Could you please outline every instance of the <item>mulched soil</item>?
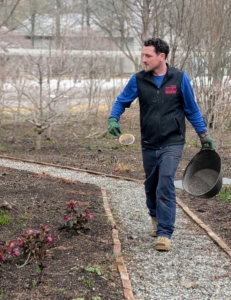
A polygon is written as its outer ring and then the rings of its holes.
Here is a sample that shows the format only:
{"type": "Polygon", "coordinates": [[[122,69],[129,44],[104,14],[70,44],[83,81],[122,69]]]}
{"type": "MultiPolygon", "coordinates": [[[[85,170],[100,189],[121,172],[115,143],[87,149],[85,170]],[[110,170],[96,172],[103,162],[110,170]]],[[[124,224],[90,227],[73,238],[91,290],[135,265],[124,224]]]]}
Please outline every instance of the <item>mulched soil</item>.
{"type": "Polygon", "coordinates": [[[0,226],[1,241],[7,241],[18,238],[29,229],[40,231],[40,224],[46,225],[50,229],[50,233],[55,237],[55,246],[48,249],[45,257],[41,259],[34,258],[24,266],[28,256],[15,257],[2,264],[0,271],[1,286],[0,291],[1,299],[83,299],[94,299],[93,297],[101,297],[96,299],[123,299],[121,281],[118,273],[115,268],[113,253],[111,233],[112,231],[103,207],[101,190],[97,186],[84,183],[52,178],[45,174],[35,174],[25,171],[8,169],[1,169],[0,178],[1,191],[0,200],[1,205],[0,210],[3,217],[5,211],[10,220],[7,224],[0,226]],[[63,218],[66,213],[65,209],[71,200],[75,202],[79,214],[87,210],[95,216],[84,225],[82,229],[75,231],[63,226],[65,222],[63,218]],[[36,262],[45,264],[44,275],[40,278],[36,269],[36,262]]]}
{"type": "MultiPolygon", "coordinates": [[[[47,224],[57,238],[55,248],[49,250],[44,262],[47,267],[42,282],[35,286],[37,276],[34,261],[24,267],[16,268],[24,263],[25,258],[20,257],[2,265],[0,272],[1,284],[0,295],[2,299],[69,299],[82,298],[86,300],[98,296],[100,300],[123,299],[121,281],[118,273],[114,268],[114,260],[112,248],[111,229],[102,205],[102,197],[99,187],[90,184],[61,182],[57,179],[44,176],[39,177],[28,172],[9,169],[1,169],[0,183],[2,191],[0,197],[0,206],[5,200],[12,205],[9,215],[13,221],[4,226],[0,226],[2,240],[15,238],[23,231],[30,228],[36,229],[41,224],[47,224]],[[80,209],[88,209],[94,213],[94,218],[87,223],[87,230],[74,233],[57,229],[63,221],[65,207],[69,200],[75,200],[80,209]],[[101,269],[102,275],[92,272],[86,271],[86,266],[101,269]],[[77,193],[67,193],[73,190],[77,193]]],[[[54,127],[50,139],[43,135],[41,150],[35,150],[36,133],[30,123],[15,123],[5,122],[0,128],[1,139],[0,146],[0,155],[72,167],[88,171],[132,178],[144,181],[144,175],[140,148],[139,119],[136,106],[125,112],[121,120],[122,132],[131,133],[136,137],[135,144],[128,146],[121,146],[117,140],[104,132],[107,128],[107,115],[94,117],[78,123],[54,127]]],[[[203,199],[192,197],[182,190],[177,190],[178,197],[207,225],[231,247],[231,222],[230,218],[231,206],[229,199],[220,200],[218,196],[208,199],[203,199]]],[[[181,180],[184,170],[191,159],[201,148],[193,129],[188,124],[187,139],[183,156],[176,175],[176,180],[181,180]]],[[[222,160],[223,176],[231,179],[230,150],[230,143],[228,138],[223,138],[227,143],[218,149],[222,160]]],[[[216,136],[214,131],[215,142],[221,138],[216,136]]]]}

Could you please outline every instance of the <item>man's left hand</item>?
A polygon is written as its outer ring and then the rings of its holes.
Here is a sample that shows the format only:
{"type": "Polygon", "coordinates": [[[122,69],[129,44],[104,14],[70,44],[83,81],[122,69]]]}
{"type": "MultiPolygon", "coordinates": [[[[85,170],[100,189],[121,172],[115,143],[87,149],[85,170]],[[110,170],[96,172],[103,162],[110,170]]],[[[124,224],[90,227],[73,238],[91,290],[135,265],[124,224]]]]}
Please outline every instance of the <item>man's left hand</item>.
{"type": "Polygon", "coordinates": [[[207,132],[200,134],[199,136],[202,146],[203,149],[208,149],[215,150],[215,147],[213,139],[209,136],[207,132]]]}

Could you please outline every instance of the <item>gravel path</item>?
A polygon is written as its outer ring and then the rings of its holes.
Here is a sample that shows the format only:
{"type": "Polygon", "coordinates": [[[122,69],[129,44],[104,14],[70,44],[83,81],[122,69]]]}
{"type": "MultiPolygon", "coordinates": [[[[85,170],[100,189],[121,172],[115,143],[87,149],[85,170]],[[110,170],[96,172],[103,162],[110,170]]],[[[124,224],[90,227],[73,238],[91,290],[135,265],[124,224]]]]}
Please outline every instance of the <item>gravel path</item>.
{"type": "Polygon", "coordinates": [[[223,300],[231,299],[231,260],[208,236],[203,230],[199,227],[178,207],[177,212],[176,230],[172,238],[172,249],[168,252],[159,252],[154,250],[155,238],[149,237],[150,221],[145,204],[145,198],[143,185],[132,182],[87,174],[74,171],[22,162],[13,161],[5,159],[0,159],[0,165],[2,166],[40,173],[44,172],[52,176],[65,178],[98,185],[107,189],[110,207],[115,209],[116,217],[122,220],[119,237],[122,243],[122,254],[132,257],[132,262],[126,264],[132,284],[133,293],[136,300],[208,300],[223,300]]]}

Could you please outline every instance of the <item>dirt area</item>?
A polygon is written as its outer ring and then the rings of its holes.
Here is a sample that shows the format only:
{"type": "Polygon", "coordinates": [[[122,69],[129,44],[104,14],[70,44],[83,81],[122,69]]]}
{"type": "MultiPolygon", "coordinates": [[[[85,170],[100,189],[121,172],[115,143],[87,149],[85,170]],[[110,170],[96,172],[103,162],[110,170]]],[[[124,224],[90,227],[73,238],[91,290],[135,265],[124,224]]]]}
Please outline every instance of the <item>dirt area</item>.
{"type": "MultiPolygon", "coordinates": [[[[48,177],[43,174],[36,176],[32,173],[10,169],[0,168],[0,182],[1,186],[0,205],[0,211],[8,211],[8,215],[11,221],[4,225],[0,224],[1,242],[11,239],[15,239],[27,229],[39,230],[40,224],[47,225],[56,238],[54,247],[50,248],[42,261],[46,266],[40,282],[34,259],[20,268],[26,261],[27,257],[15,257],[2,264],[0,271],[1,284],[0,293],[0,299],[90,299],[98,300],[123,299],[121,282],[118,273],[115,269],[111,236],[111,228],[103,209],[101,192],[99,188],[89,184],[67,182],[48,177]],[[59,229],[62,224],[66,206],[71,200],[75,202],[79,212],[87,210],[95,216],[86,223],[82,229],[76,231],[64,229],[59,229]],[[4,207],[4,201],[8,202],[11,208],[4,207]]],[[[107,115],[95,116],[83,121],[54,127],[49,140],[44,133],[41,150],[35,150],[36,131],[29,123],[3,122],[0,128],[1,139],[0,144],[0,155],[73,167],[84,170],[136,179],[144,181],[140,143],[138,108],[135,106],[125,112],[121,120],[121,128],[124,133],[132,133],[136,139],[133,145],[127,146],[121,146],[116,138],[104,133],[107,128],[107,115]]],[[[220,200],[218,196],[208,199],[194,198],[182,190],[177,190],[177,195],[204,223],[208,225],[231,247],[231,206],[229,194],[224,200],[220,200]]],[[[200,144],[193,129],[188,124],[187,135],[187,141],[181,162],[176,175],[176,180],[181,180],[184,170],[191,159],[200,149],[200,144]]],[[[229,132],[223,137],[226,142],[218,152],[222,159],[223,177],[231,178],[230,147],[229,132]]],[[[214,131],[213,135],[215,142],[218,138],[214,131]]]]}
{"type": "MultiPolygon", "coordinates": [[[[38,239],[32,240],[30,245],[26,244],[27,247],[18,247],[22,255],[9,258],[0,268],[0,278],[1,282],[0,299],[83,299],[123,299],[122,294],[121,280],[114,264],[111,233],[111,228],[103,207],[101,189],[93,185],[52,178],[44,174],[34,174],[29,172],[10,169],[2,169],[0,175],[1,194],[0,199],[0,222],[1,242],[17,239],[28,234],[28,230],[33,230],[41,233],[38,239]],[[76,220],[80,220],[78,225],[72,227],[67,225],[64,216],[68,215],[66,208],[70,202],[76,204],[76,220]],[[45,226],[54,239],[54,244],[47,243],[40,228],[41,224],[45,226]],[[84,215],[86,211],[94,216],[86,222],[80,219],[80,214],[84,215]],[[36,255],[35,246],[41,250],[44,246],[44,255],[36,255]],[[36,267],[42,263],[45,267],[42,272],[36,267]],[[24,248],[29,252],[22,254],[24,248]]],[[[25,243],[30,239],[24,236],[25,243]]]]}

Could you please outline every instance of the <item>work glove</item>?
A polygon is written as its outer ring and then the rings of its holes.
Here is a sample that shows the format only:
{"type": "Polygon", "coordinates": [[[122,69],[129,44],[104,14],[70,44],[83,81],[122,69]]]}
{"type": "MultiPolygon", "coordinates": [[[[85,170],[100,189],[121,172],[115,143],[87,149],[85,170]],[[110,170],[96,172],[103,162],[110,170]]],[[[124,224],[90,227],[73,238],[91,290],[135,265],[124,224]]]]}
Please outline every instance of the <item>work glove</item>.
{"type": "Polygon", "coordinates": [[[203,149],[208,149],[215,150],[215,147],[213,139],[209,136],[207,132],[205,132],[199,135],[199,136],[202,146],[203,149]]]}
{"type": "Polygon", "coordinates": [[[108,119],[108,132],[113,135],[117,137],[119,137],[121,134],[120,126],[116,118],[111,117],[111,118],[108,119]]]}

